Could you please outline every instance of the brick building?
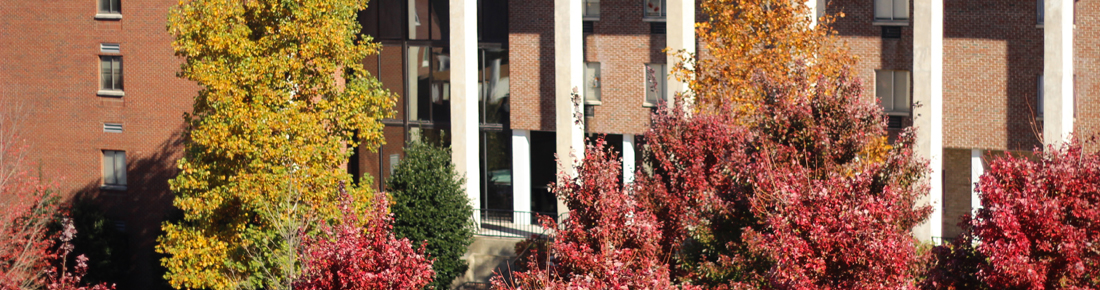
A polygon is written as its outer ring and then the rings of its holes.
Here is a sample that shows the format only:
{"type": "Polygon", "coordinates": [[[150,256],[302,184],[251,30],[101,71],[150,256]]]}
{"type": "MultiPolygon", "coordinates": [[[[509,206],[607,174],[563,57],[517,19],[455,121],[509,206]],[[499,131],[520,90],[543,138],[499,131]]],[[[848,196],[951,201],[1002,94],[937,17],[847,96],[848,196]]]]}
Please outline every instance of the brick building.
{"type": "Polygon", "coordinates": [[[156,259],[153,249],[160,224],[171,207],[171,197],[167,182],[175,173],[175,160],[181,156],[180,134],[183,124],[182,113],[189,110],[198,86],[175,77],[181,61],[174,56],[170,43],[172,39],[165,29],[167,11],[175,0],[90,1],[4,1],[0,15],[0,56],[4,59],[0,68],[0,99],[0,113],[14,115],[21,119],[22,133],[31,148],[29,159],[44,177],[58,182],[65,197],[86,196],[105,209],[108,216],[125,236],[132,256],[128,259],[127,280],[118,282],[126,289],[148,289],[153,284],[156,259]]]}
{"type": "MultiPolygon", "coordinates": [[[[522,227],[531,223],[531,212],[553,213],[562,210],[545,188],[557,172],[571,170],[556,165],[555,154],[567,165],[577,161],[569,154],[590,134],[608,134],[608,141],[625,156],[624,177],[633,175],[637,136],[645,130],[651,110],[661,100],[686,87],[664,77],[670,62],[662,48],[696,50],[693,22],[700,18],[694,0],[375,0],[358,16],[364,31],[385,46],[379,55],[364,60],[364,65],[392,91],[401,96],[395,118],[384,121],[387,144],[377,148],[358,148],[347,168],[353,175],[370,175],[379,190],[403,156],[402,147],[408,140],[425,140],[452,145],[455,165],[467,178],[467,190],[482,225],[522,227]],[[574,87],[583,98],[578,104],[569,99],[574,87]]],[[[972,180],[984,170],[981,158],[1058,142],[1071,130],[1090,135],[1100,130],[1100,80],[1091,75],[1100,70],[1100,2],[1064,0],[1027,1],[859,0],[810,0],[816,12],[845,12],[834,26],[859,59],[857,71],[864,80],[868,102],[881,98],[894,126],[918,125],[919,154],[930,160],[934,170],[928,201],[938,206],[933,219],[913,232],[923,240],[958,235],[957,218],[973,208],[972,180]]],[[[31,157],[45,175],[62,177],[62,191],[68,196],[86,196],[101,206],[127,237],[132,254],[124,289],[151,289],[155,281],[155,239],[172,203],[166,181],[175,175],[174,161],[181,156],[182,113],[188,110],[198,87],[174,76],[180,62],[173,54],[165,27],[167,10],[177,2],[161,0],[92,0],[53,2],[6,1],[0,15],[1,94],[6,113],[25,113],[26,136],[33,149],[31,157]]],[[[514,240],[482,237],[471,248],[471,264],[477,265],[463,281],[480,281],[498,264],[507,263],[514,240]]],[[[485,236],[521,236],[524,231],[484,231],[485,236]]]]}

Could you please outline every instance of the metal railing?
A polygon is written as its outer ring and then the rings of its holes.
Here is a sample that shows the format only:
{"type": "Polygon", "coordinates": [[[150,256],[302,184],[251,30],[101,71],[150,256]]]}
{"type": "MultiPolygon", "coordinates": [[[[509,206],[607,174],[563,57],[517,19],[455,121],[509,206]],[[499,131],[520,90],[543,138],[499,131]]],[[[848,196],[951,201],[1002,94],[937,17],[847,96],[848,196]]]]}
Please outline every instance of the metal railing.
{"type": "Polygon", "coordinates": [[[475,220],[476,231],[475,234],[479,236],[521,238],[525,238],[535,235],[546,235],[547,231],[538,223],[539,216],[556,216],[556,213],[485,209],[474,209],[474,215],[479,218],[475,220]]]}

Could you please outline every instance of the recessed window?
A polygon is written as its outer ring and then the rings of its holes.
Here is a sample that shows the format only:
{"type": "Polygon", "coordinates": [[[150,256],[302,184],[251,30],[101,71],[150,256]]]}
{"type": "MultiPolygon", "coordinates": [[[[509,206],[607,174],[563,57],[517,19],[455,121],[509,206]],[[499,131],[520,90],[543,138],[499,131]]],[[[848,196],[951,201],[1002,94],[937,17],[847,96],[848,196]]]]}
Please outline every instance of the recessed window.
{"type": "Polygon", "coordinates": [[[1044,100],[1043,89],[1044,91],[1043,84],[1043,76],[1044,75],[1040,74],[1037,79],[1037,87],[1036,110],[1036,116],[1041,119],[1044,115],[1044,100]]]}
{"type": "Polygon", "coordinates": [[[666,8],[666,0],[643,0],[643,10],[644,8],[643,20],[658,21],[665,21],[667,13],[666,8]]]}
{"type": "Polygon", "coordinates": [[[897,70],[876,70],[875,91],[875,95],[886,114],[894,116],[909,116],[911,107],[910,88],[910,76],[909,71],[897,70]]]}
{"type": "Polygon", "coordinates": [[[1044,23],[1044,1],[1042,0],[1036,0],[1037,6],[1036,10],[1037,16],[1037,24],[1039,25],[1043,25],[1044,23]]]}
{"type": "Polygon", "coordinates": [[[600,16],[600,0],[583,0],[583,16],[584,20],[598,20],[600,16]]]}
{"type": "Polygon", "coordinates": [[[600,104],[601,100],[601,93],[600,89],[601,85],[601,80],[600,63],[596,62],[588,62],[586,64],[584,80],[585,78],[585,93],[584,98],[586,104],[600,104]]]}
{"type": "Polygon", "coordinates": [[[103,14],[121,14],[120,4],[120,0],[98,0],[99,7],[98,9],[98,13],[103,14]]]}
{"type": "Polygon", "coordinates": [[[902,20],[909,20],[909,0],[875,0],[875,20],[885,21],[902,20]]]}
{"type": "Polygon", "coordinates": [[[103,168],[103,185],[106,187],[124,188],[127,184],[126,161],[125,151],[109,150],[103,150],[103,168]]]}
{"type": "Polygon", "coordinates": [[[100,55],[100,95],[120,96],[123,89],[122,60],[122,56],[110,55],[100,55]]]}
{"type": "Polygon", "coordinates": [[[644,72],[646,77],[645,88],[645,106],[655,106],[662,101],[667,101],[666,95],[667,79],[666,64],[645,64],[645,68],[644,72]]]}

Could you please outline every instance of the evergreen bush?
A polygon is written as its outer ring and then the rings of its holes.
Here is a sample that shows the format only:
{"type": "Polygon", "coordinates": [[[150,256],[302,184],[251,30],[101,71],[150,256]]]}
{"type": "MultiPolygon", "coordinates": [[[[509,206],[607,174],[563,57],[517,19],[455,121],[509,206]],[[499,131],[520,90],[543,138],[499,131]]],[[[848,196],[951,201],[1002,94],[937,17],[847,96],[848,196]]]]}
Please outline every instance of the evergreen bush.
{"type": "Polygon", "coordinates": [[[467,261],[460,259],[472,241],[473,227],[471,218],[473,211],[462,185],[463,178],[458,176],[451,161],[449,148],[418,142],[410,142],[405,150],[406,158],[399,163],[391,177],[387,181],[387,187],[393,196],[394,203],[391,209],[394,216],[393,226],[395,235],[399,238],[406,238],[416,243],[426,240],[428,255],[435,260],[433,265],[436,275],[432,285],[437,289],[448,289],[454,278],[464,274],[468,268],[467,261]]]}

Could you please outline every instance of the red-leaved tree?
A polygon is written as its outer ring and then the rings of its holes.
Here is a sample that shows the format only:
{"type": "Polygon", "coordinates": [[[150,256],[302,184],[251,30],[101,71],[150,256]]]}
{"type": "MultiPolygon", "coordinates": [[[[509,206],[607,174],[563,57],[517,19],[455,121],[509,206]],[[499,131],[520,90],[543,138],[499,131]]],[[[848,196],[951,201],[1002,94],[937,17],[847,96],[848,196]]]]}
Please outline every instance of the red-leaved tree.
{"type": "Polygon", "coordinates": [[[70,268],[66,263],[74,247],[71,242],[77,233],[70,219],[62,217],[62,233],[51,233],[50,226],[59,217],[66,216],[59,205],[55,185],[43,181],[30,170],[33,166],[24,161],[30,148],[18,133],[24,116],[15,104],[0,101],[0,147],[0,290],[34,289],[65,290],[112,290],[115,286],[104,283],[96,285],[84,285],[81,281],[87,270],[87,258],[82,255],[75,258],[76,264],[70,268]]]}
{"type": "Polygon", "coordinates": [[[1012,155],[990,161],[990,168],[980,179],[979,188],[982,207],[972,221],[976,251],[987,258],[980,266],[979,277],[991,289],[1100,289],[1100,153],[1087,153],[1079,141],[1070,141],[1060,147],[1049,147],[1045,152],[1035,151],[1035,160],[1012,155]]]}
{"type": "Polygon", "coordinates": [[[845,69],[837,78],[818,78],[797,69],[781,84],[758,72],[753,81],[766,92],[753,115],[736,116],[729,106],[689,114],[679,108],[656,115],[645,137],[649,149],[646,153],[654,172],[637,176],[639,197],[663,222],[663,246],[678,255],[673,260],[677,279],[717,288],[798,289],[902,289],[915,287],[920,258],[909,230],[927,216],[931,208],[915,203],[927,187],[919,180],[926,172],[924,163],[913,157],[911,134],[905,134],[892,145],[887,144],[883,113],[861,94],[860,83],[845,69]]]}
{"type": "Polygon", "coordinates": [[[570,210],[568,217],[559,226],[551,219],[543,217],[541,221],[544,227],[557,230],[551,237],[550,251],[553,256],[550,266],[539,264],[537,259],[530,259],[526,272],[516,272],[510,281],[496,276],[492,281],[494,289],[692,289],[692,286],[676,286],[671,279],[667,261],[671,253],[663,250],[659,243],[661,239],[660,223],[655,215],[639,205],[629,190],[624,191],[619,176],[621,165],[616,154],[606,152],[605,141],[601,137],[586,149],[585,162],[578,169],[578,177],[562,175],[553,186],[554,192],[564,199],[570,210]]]}
{"type": "Polygon", "coordinates": [[[58,207],[51,185],[43,182],[30,170],[31,166],[24,160],[29,148],[18,133],[23,119],[11,102],[0,102],[0,146],[0,289],[26,289],[40,286],[45,283],[44,271],[47,267],[52,254],[49,249],[53,244],[52,237],[48,231],[48,225],[57,213],[58,207]]]}
{"type": "Polygon", "coordinates": [[[431,283],[433,275],[432,262],[425,253],[425,245],[416,250],[408,239],[396,239],[392,232],[392,216],[388,211],[389,201],[385,194],[378,193],[361,219],[352,207],[354,198],[341,188],[341,198],[339,207],[342,213],[341,223],[334,225],[324,224],[320,226],[319,235],[307,237],[303,243],[301,255],[303,263],[303,274],[294,285],[294,289],[313,290],[374,289],[384,290],[406,290],[421,289],[431,283]]]}

